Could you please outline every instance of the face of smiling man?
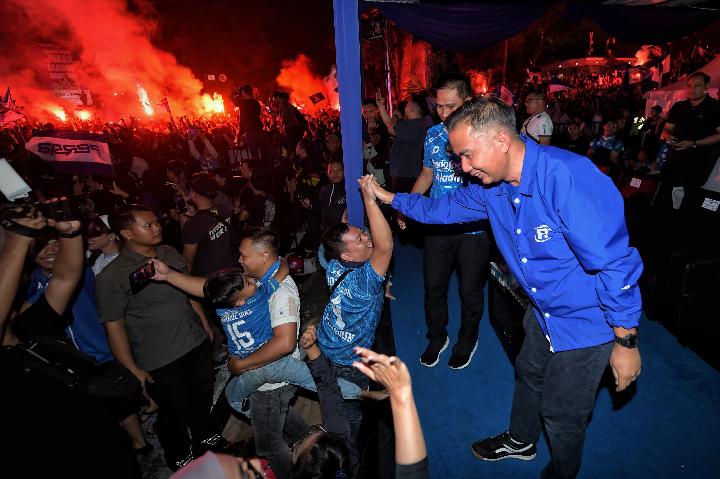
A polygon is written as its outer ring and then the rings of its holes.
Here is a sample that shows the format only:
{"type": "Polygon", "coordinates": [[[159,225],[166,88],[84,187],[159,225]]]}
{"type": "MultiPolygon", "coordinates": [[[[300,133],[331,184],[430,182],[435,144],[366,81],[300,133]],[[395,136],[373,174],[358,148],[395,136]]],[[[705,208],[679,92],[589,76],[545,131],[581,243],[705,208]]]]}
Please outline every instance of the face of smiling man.
{"type": "Polygon", "coordinates": [[[509,146],[505,135],[496,128],[491,127],[481,132],[474,131],[471,126],[466,123],[461,123],[449,133],[449,138],[453,151],[461,158],[463,171],[487,185],[505,180],[508,174],[508,160],[507,153],[509,146]]]}

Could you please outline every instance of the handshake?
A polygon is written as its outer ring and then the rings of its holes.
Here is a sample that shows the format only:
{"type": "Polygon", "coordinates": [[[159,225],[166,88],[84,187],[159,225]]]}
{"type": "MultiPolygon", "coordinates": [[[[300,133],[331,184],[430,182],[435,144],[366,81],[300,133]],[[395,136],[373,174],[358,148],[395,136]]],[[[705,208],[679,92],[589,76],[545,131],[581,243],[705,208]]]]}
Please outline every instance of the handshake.
{"type": "Polygon", "coordinates": [[[364,200],[373,202],[378,200],[386,204],[391,204],[394,197],[394,194],[387,191],[381,187],[373,175],[366,175],[358,179],[359,184],[364,200]]]}

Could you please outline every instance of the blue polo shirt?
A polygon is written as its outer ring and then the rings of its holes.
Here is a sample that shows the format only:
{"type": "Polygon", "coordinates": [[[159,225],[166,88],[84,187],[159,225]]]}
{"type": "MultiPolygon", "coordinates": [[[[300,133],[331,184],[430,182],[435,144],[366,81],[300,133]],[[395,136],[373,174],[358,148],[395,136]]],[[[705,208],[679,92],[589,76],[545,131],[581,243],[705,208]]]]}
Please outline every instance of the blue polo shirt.
{"type": "MultiPolygon", "coordinates": [[[[432,169],[433,173],[432,183],[429,196],[433,198],[439,198],[468,183],[467,178],[463,173],[460,158],[448,150],[449,144],[448,132],[444,122],[429,128],[425,138],[423,166],[432,169]]],[[[478,223],[476,231],[469,230],[470,234],[483,233],[483,223],[478,223]]]]}
{"type": "Polygon", "coordinates": [[[612,327],[637,327],[642,310],[641,298],[637,281],[642,271],[642,261],[636,249],[630,247],[625,221],[623,200],[612,181],[598,170],[587,158],[558,148],[540,145],[521,136],[526,148],[520,186],[515,194],[502,183],[487,186],[472,183],[440,198],[431,199],[415,194],[396,194],[392,204],[394,208],[411,218],[424,223],[449,224],[489,219],[497,244],[511,271],[535,306],[535,315],[550,343],[551,350],[557,352],[594,346],[612,341],[614,336],[612,327]]]}
{"type": "MultiPolygon", "coordinates": [[[[359,267],[348,273],[330,297],[317,331],[318,343],[324,354],[334,363],[342,365],[351,365],[356,358],[353,348],[357,346],[368,348],[372,346],[384,299],[383,281],[385,276],[378,275],[372,268],[371,263],[367,261],[359,267]]],[[[347,267],[336,260],[331,260],[327,267],[326,277],[328,285],[332,287],[347,267]]]]}
{"type": "MultiPolygon", "coordinates": [[[[279,287],[279,282],[273,277],[268,275],[260,279],[260,283],[254,295],[247,299],[243,305],[237,307],[225,309],[217,309],[216,313],[227,336],[229,354],[243,358],[253,353],[269,340],[273,336],[268,302],[271,296],[279,287]]],[[[273,265],[268,271],[276,271],[277,267],[273,265]]]]}
{"type": "Polygon", "coordinates": [[[433,179],[430,191],[430,198],[439,198],[463,185],[464,181],[460,159],[457,155],[451,154],[448,150],[449,139],[447,130],[443,122],[428,129],[425,139],[424,148],[424,155],[423,166],[433,170],[433,179]]]}

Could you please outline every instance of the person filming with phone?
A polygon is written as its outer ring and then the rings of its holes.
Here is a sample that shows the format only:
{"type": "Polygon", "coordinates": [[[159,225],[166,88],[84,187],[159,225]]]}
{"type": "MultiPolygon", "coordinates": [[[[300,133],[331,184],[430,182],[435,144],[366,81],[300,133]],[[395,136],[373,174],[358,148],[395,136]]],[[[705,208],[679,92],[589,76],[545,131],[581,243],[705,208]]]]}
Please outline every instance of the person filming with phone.
{"type": "Polygon", "coordinates": [[[158,404],[157,432],[168,466],[175,471],[203,451],[203,442],[211,433],[210,413],[214,378],[211,359],[212,331],[200,305],[185,294],[169,285],[150,281],[154,273],[150,259],[157,258],[180,272],[187,272],[187,267],[181,255],[170,246],[162,245],[162,230],[155,214],[150,208],[140,205],[131,205],[110,217],[111,228],[124,244],[118,257],[103,270],[97,278],[97,302],[101,320],[105,327],[110,347],[115,358],[135,375],[143,385],[145,392],[158,404]]]}

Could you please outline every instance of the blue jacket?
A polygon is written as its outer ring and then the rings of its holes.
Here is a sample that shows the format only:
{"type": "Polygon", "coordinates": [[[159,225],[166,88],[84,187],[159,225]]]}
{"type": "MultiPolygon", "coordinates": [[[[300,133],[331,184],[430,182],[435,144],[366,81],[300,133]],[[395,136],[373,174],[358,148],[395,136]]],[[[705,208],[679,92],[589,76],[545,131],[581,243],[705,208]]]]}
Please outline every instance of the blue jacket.
{"type": "Polygon", "coordinates": [[[535,306],[535,314],[550,343],[550,350],[557,352],[594,346],[612,341],[614,336],[612,327],[637,327],[642,310],[641,297],[637,283],[642,271],[642,262],[636,249],[629,247],[622,198],[610,179],[602,173],[586,158],[558,148],[539,145],[521,136],[526,146],[520,186],[513,196],[503,182],[488,186],[473,183],[437,199],[429,199],[417,194],[396,194],[392,206],[409,217],[424,223],[447,224],[489,219],[497,244],[509,267],[535,306]]]}

